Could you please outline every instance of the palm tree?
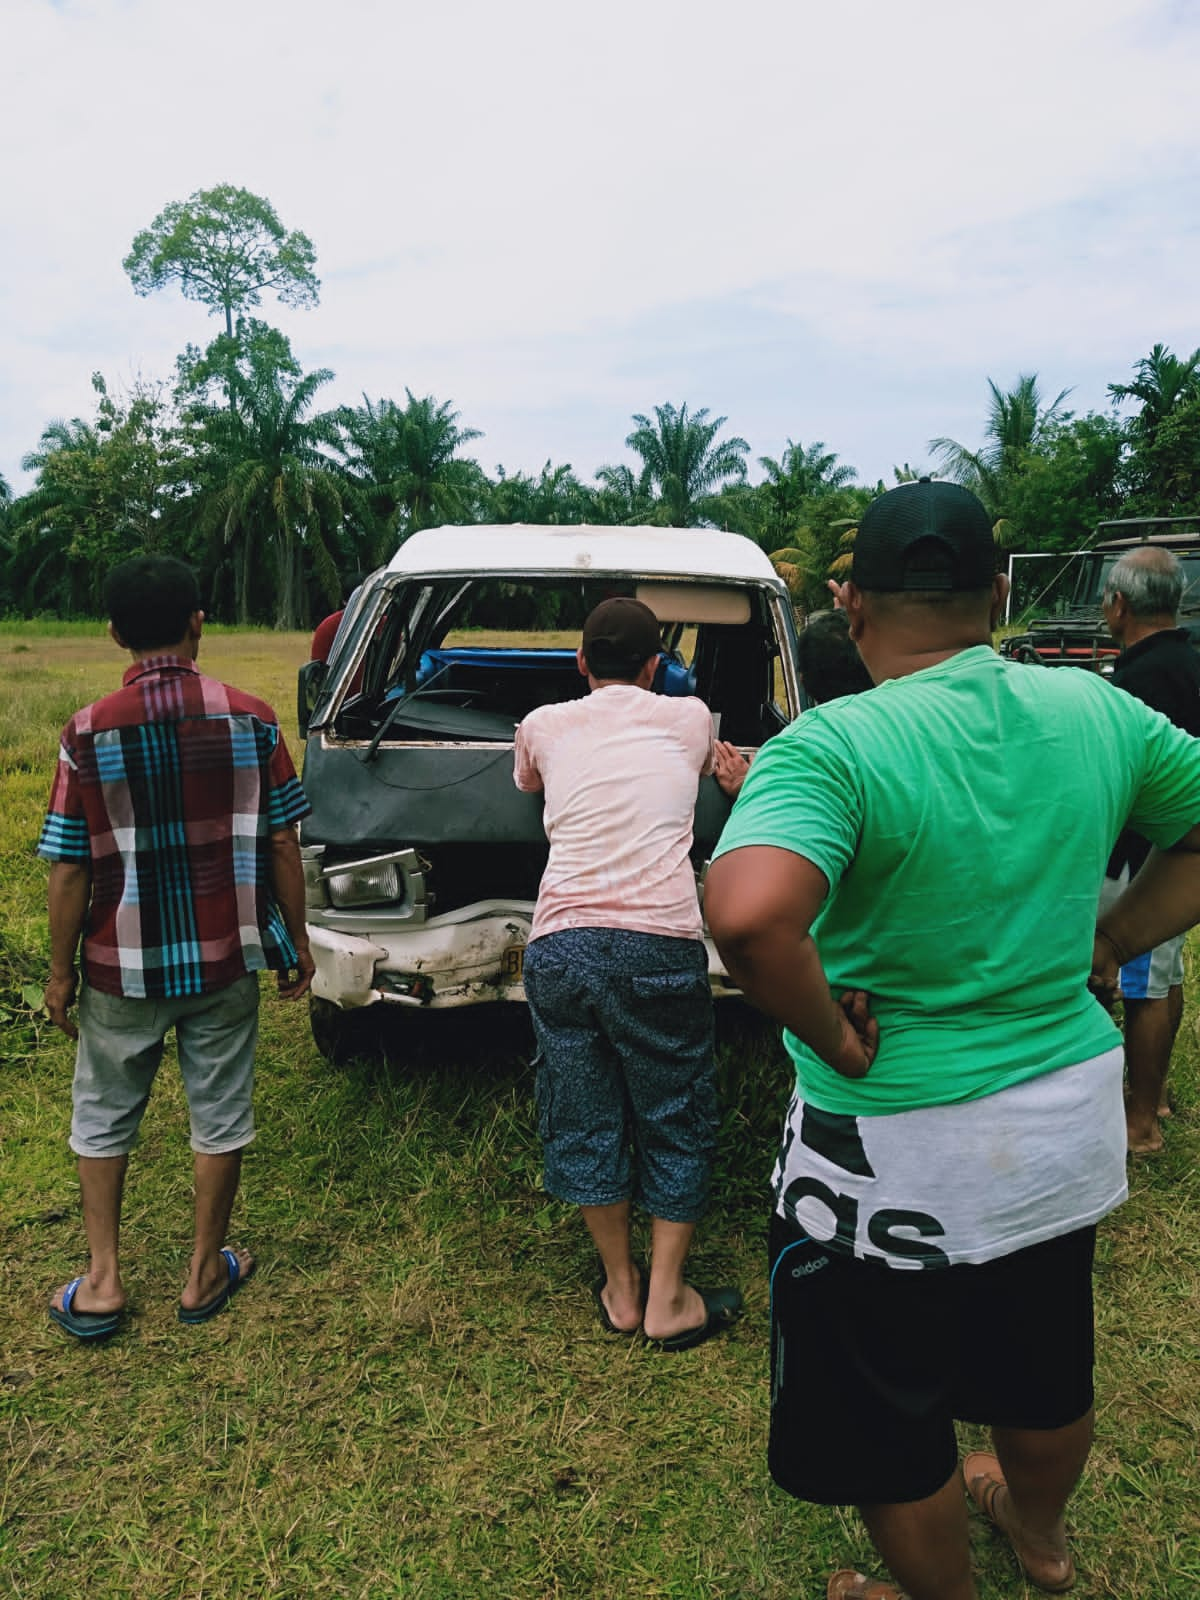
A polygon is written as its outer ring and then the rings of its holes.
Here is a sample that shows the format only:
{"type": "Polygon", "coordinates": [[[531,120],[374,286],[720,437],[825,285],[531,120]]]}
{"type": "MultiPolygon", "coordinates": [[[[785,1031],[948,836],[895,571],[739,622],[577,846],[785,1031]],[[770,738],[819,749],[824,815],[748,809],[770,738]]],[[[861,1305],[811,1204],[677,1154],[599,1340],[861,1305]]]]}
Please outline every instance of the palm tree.
{"type": "Polygon", "coordinates": [[[644,525],[652,521],[655,509],[654,492],[649,466],[644,465],[639,473],[635,473],[627,464],[601,466],[594,475],[601,486],[596,493],[594,512],[596,520],[601,523],[628,526],[644,525]]]}
{"type": "Polygon", "coordinates": [[[14,547],[9,531],[10,515],[13,498],[8,480],[0,472],[0,607],[7,611],[15,598],[13,586],[13,565],[14,547]]]}
{"type": "Polygon", "coordinates": [[[98,606],[101,572],[96,568],[86,535],[96,513],[95,469],[103,443],[95,427],[80,418],[50,420],[43,430],[38,447],[22,457],[21,468],[37,475],[35,487],[11,506],[10,582],[24,605],[50,607],[69,615],[98,606]]]}
{"type": "Polygon", "coordinates": [[[837,453],[826,451],[824,441],[816,441],[806,449],[789,438],[779,462],[768,456],[759,457],[759,465],[763,468],[766,482],[774,488],[785,490],[795,499],[801,499],[843,487],[853,482],[856,476],[855,469],[847,464],[838,465],[837,453]]]}
{"type": "Polygon", "coordinates": [[[298,380],[276,371],[234,375],[235,410],[203,405],[191,413],[203,445],[210,453],[210,479],[204,498],[203,522],[235,549],[235,608],[240,623],[250,620],[252,580],[263,548],[273,556],[276,627],[293,630],[307,623],[306,563],[310,563],[319,585],[331,606],[341,600],[341,581],[330,547],[341,531],[347,497],[353,493],[326,452],[342,439],[336,413],[307,414],[319,389],[333,378],[331,370],[319,369],[298,380]]]}
{"type": "Polygon", "coordinates": [[[1036,374],[1019,375],[1015,388],[1004,393],[991,378],[987,379],[991,395],[983,445],[975,452],[945,436],[930,440],[929,447],[948,476],[975,491],[994,518],[1004,515],[1008,485],[1022,470],[1027,457],[1037,449],[1054,424],[1063,420],[1059,409],[1071,390],[1064,388],[1048,406],[1042,407],[1036,374]]]}
{"type": "Polygon", "coordinates": [[[344,438],[339,446],[347,472],[358,485],[365,520],[362,566],[372,569],[395,548],[402,511],[398,479],[402,469],[400,438],[404,429],[404,414],[393,400],[383,399],[375,403],[364,393],[361,408],[342,407],[337,414],[344,438]]]}
{"type": "Polygon", "coordinates": [[[769,558],[776,572],[786,584],[794,604],[800,604],[806,588],[814,578],[817,560],[811,535],[801,529],[796,543],[770,552],[769,558]]]}
{"type": "Polygon", "coordinates": [[[813,498],[834,492],[851,484],[856,476],[855,469],[847,464],[838,465],[837,455],[825,449],[824,441],[816,441],[806,449],[789,438],[779,461],[766,455],[758,458],[765,477],[758,493],[767,510],[766,536],[769,543],[789,538],[808,521],[806,503],[813,498]]]}
{"type": "Polygon", "coordinates": [[[21,460],[23,470],[41,474],[61,452],[71,451],[87,456],[94,456],[99,453],[100,441],[97,431],[91,424],[76,416],[68,421],[60,418],[51,420],[44,428],[37,448],[27,453],[21,460]]]}
{"type": "Polygon", "coordinates": [[[828,568],[828,576],[844,581],[849,575],[853,565],[858,518],[842,518],[830,524],[830,529],[838,531],[838,552],[830,562],[828,568]]]}
{"type": "Polygon", "coordinates": [[[99,609],[102,577],[113,564],[139,551],[162,549],[176,535],[175,516],[179,502],[174,432],[160,386],[138,382],[122,397],[110,395],[104,378],[96,372],[91,380],[99,401],[94,421],[57,419],[44,428],[38,447],[24,456],[23,467],[37,475],[34,487],[9,511],[9,588],[23,606],[50,605],[68,614],[99,609]]]}
{"type": "Polygon", "coordinates": [[[364,395],[364,407],[338,413],[346,440],[342,447],[350,470],[370,510],[371,559],[390,554],[396,543],[421,528],[473,519],[474,507],[484,482],[476,462],[457,456],[462,446],[482,436],[477,430],[458,427],[459,413],[430,396],[417,398],[406,388],[407,403],[403,408],[390,399],[373,403],[364,395]]]}
{"type": "Polygon", "coordinates": [[[499,467],[497,481],[489,486],[484,513],[487,520],[498,523],[575,524],[589,521],[595,496],[575,475],[569,462],[556,467],[547,459],[537,479],[525,473],[507,474],[499,467]]]}
{"type": "MultiPolygon", "coordinates": [[[[715,443],[716,436],[727,420],[724,416],[710,420],[707,407],[689,415],[686,403],[677,409],[669,404],[654,407],[654,420],[639,413],[632,418],[637,426],[624,443],[639,456],[659,499],[654,520],[671,526],[690,527],[709,520],[709,501],[726,483],[745,479],[748,442],[737,436],[715,443]]],[[[599,477],[612,469],[602,468],[599,477]]]]}
{"type": "Polygon", "coordinates": [[[1134,399],[1142,404],[1135,422],[1137,429],[1152,439],[1161,423],[1181,404],[1200,397],[1200,348],[1185,359],[1176,358],[1162,343],[1156,343],[1148,356],[1134,364],[1135,380],[1128,384],[1110,384],[1107,391],[1115,401],[1134,399]]]}

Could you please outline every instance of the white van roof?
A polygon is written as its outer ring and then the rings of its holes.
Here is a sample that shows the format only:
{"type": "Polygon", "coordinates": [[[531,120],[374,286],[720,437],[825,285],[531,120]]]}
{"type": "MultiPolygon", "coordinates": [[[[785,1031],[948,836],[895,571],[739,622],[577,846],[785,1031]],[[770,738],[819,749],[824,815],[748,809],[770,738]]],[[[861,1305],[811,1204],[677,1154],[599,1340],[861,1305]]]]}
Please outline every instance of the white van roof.
{"type": "Polygon", "coordinates": [[[516,574],[607,573],[654,577],[696,577],[770,582],[778,587],[781,582],[765,553],[749,539],[739,534],[703,528],[622,527],[585,525],[452,525],[423,530],[406,539],[388,565],[389,574],[485,573],[490,571],[516,574]]]}

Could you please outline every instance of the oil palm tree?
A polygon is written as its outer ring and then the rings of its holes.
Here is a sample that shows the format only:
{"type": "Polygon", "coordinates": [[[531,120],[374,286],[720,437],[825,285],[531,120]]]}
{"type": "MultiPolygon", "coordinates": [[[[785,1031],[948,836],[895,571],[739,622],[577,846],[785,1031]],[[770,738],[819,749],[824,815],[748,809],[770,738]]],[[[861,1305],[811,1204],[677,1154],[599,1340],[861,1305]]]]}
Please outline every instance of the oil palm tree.
{"type": "Polygon", "coordinates": [[[854,468],[847,464],[839,465],[836,453],[826,450],[824,441],[816,441],[807,448],[789,438],[779,461],[766,455],[758,458],[768,484],[788,491],[793,498],[800,499],[843,487],[853,482],[856,476],[854,468]]]}
{"type": "Polygon", "coordinates": [[[369,512],[370,559],[374,560],[390,554],[396,543],[421,528],[474,519],[475,505],[485,482],[476,462],[458,456],[464,445],[483,436],[476,430],[459,427],[459,413],[431,396],[417,398],[407,389],[405,407],[387,398],[373,403],[365,394],[363,407],[337,413],[344,433],[343,454],[369,512]]]}
{"type": "Polygon", "coordinates": [[[655,509],[654,490],[649,467],[644,464],[638,473],[626,464],[600,466],[595,475],[600,487],[596,493],[594,511],[595,520],[601,523],[628,526],[645,525],[653,520],[655,509]]]}
{"type": "Polygon", "coordinates": [[[577,478],[569,462],[555,467],[548,459],[537,477],[523,473],[506,474],[500,467],[497,480],[489,486],[486,498],[485,516],[487,520],[498,523],[561,524],[576,524],[590,521],[595,495],[577,478]]]}
{"type": "Polygon", "coordinates": [[[727,483],[744,480],[749,444],[737,436],[717,442],[716,437],[727,420],[724,416],[710,419],[707,407],[690,414],[686,403],[677,408],[670,404],[654,407],[654,418],[637,413],[632,419],[637,426],[626,438],[625,444],[639,456],[658,497],[654,521],[677,527],[693,526],[709,520],[710,499],[727,483]]]}
{"type": "Polygon", "coordinates": [[[789,438],[780,460],[765,455],[757,459],[764,473],[764,480],[757,493],[767,512],[766,536],[769,543],[791,538],[797,529],[807,524],[807,502],[816,497],[834,492],[853,483],[856,476],[855,469],[847,464],[838,464],[838,455],[826,449],[823,441],[816,441],[807,448],[789,438]]]}
{"type": "Polygon", "coordinates": [[[349,489],[328,452],[340,442],[339,418],[332,412],[308,415],[318,390],[332,379],[332,372],[320,368],[296,380],[278,370],[234,377],[235,408],[200,406],[191,413],[203,451],[207,452],[207,490],[202,494],[204,525],[220,534],[235,555],[235,603],[239,622],[250,620],[253,580],[264,553],[272,558],[276,627],[293,630],[307,623],[306,578],[309,567],[331,606],[341,600],[341,584],[332,550],[341,531],[349,489]]]}
{"type": "Polygon", "coordinates": [[[853,565],[858,519],[849,519],[843,518],[831,523],[830,528],[838,533],[838,552],[829,563],[827,575],[842,582],[849,577],[853,565]]]}
{"type": "Polygon", "coordinates": [[[1185,359],[1176,358],[1162,343],[1156,343],[1148,355],[1134,364],[1135,380],[1128,384],[1109,384],[1108,393],[1116,401],[1132,399],[1140,402],[1141,408],[1134,424],[1140,432],[1152,439],[1161,423],[1181,404],[1200,397],[1200,348],[1185,359]]]}
{"type": "Polygon", "coordinates": [[[1036,451],[1051,427],[1063,419],[1060,409],[1070,390],[1062,390],[1050,404],[1043,407],[1036,374],[1019,375],[1016,386],[1006,393],[989,377],[990,398],[984,444],[974,452],[951,438],[937,437],[928,444],[945,475],[975,491],[994,518],[1004,515],[1008,485],[1020,473],[1027,457],[1036,451]]]}
{"type": "Polygon", "coordinates": [[[98,606],[100,573],[95,564],[87,533],[95,515],[95,471],[103,441],[92,424],[78,418],[51,420],[43,430],[38,446],[21,458],[22,469],[36,474],[35,486],[9,508],[10,535],[9,566],[11,585],[22,606],[47,606],[67,615],[98,606]]]}

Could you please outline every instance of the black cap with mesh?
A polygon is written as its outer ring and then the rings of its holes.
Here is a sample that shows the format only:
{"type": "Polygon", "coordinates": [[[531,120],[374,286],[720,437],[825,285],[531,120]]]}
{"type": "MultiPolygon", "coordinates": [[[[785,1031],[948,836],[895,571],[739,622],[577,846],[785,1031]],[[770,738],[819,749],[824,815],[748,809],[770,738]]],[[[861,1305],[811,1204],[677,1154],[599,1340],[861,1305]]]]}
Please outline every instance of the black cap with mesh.
{"type": "Polygon", "coordinates": [[[925,478],[894,488],[870,504],[860,520],[855,539],[851,579],[862,590],[879,592],[984,590],[990,588],[997,568],[991,519],[979,499],[962,485],[925,478]]]}

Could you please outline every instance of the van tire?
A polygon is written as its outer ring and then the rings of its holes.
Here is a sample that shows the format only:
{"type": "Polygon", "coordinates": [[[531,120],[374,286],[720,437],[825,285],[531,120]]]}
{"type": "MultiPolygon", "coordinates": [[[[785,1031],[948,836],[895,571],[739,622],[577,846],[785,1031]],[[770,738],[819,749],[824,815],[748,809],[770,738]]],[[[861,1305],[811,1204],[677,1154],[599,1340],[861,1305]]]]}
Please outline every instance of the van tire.
{"type": "Polygon", "coordinates": [[[329,1001],[315,996],[309,996],[309,1009],[311,1032],[318,1051],[325,1061],[334,1066],[344,1066],[356,1061],[372,1061],[384,1055],[384,1018],[378,1015],[382,1006],[344,1009],[329,1001]]]}

